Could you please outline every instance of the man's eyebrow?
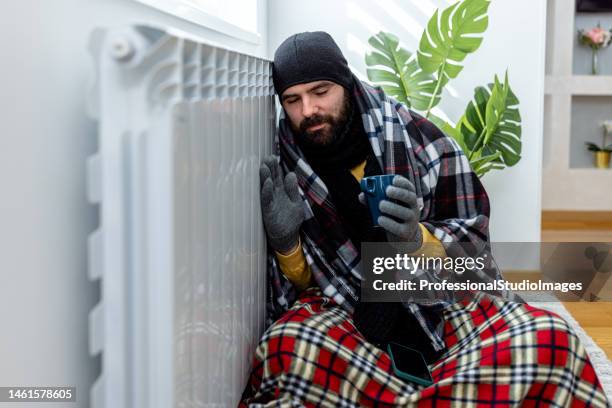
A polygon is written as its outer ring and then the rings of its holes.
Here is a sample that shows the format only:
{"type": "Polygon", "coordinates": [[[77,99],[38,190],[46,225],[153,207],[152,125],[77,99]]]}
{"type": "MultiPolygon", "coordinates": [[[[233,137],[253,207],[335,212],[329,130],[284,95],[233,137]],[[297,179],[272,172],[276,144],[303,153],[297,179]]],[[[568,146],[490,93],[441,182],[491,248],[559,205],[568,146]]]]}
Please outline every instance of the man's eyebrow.
{"type": "Polygon", "coordinates": [[[292,97],[296,97],[298,95],[292,94],[283,94],[281,98],[283,101],[287,99],[292,97]]]}

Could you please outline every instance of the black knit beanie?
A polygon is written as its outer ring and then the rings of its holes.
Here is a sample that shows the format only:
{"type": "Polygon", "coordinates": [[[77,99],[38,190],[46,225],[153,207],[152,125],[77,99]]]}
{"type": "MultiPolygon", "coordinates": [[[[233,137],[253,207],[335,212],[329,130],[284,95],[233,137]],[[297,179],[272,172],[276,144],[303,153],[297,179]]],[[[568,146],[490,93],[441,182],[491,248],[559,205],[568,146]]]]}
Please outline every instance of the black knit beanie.
{"type": "Polygon", "coordinates": [[[295,34],[285,40],[275,52],[273,64],[273,80],[276,93],[280,96],[288,88],[294,85],[322,80],[329,80],[351,90],[353,86],[352,74],[340,49],[331,36],[327,32],[317,31],[315,32],[306,32],[295,34]]]}

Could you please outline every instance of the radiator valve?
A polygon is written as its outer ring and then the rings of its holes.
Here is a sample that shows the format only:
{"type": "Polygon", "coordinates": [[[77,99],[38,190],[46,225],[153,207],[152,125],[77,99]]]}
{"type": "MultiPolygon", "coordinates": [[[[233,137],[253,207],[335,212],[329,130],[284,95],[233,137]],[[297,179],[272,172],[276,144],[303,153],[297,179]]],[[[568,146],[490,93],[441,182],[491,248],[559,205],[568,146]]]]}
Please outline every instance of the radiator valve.
{"type": "Polygon", "coordinates": [[[113,58],[119,61],[126,61],[132,58],[134,54],[134,48],[131,42],[128,38],[124,37],[118,37],[112,40],[110,51],[113,58]]]}

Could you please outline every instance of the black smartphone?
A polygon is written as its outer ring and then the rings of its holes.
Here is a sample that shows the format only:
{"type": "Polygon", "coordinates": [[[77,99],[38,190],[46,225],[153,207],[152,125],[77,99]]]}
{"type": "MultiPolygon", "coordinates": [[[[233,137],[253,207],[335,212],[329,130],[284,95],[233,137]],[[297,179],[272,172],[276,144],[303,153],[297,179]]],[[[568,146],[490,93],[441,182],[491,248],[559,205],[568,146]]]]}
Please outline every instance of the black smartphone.
{"type": "Polygon", "coordinates": [[[417,350],[392,342],[390,342],[387,347],[387,351],[390,356],[395,375],[402,379],[426,386],[433,385],[433,380],[430,371],[422,354],[422,353],[417,350]]]}

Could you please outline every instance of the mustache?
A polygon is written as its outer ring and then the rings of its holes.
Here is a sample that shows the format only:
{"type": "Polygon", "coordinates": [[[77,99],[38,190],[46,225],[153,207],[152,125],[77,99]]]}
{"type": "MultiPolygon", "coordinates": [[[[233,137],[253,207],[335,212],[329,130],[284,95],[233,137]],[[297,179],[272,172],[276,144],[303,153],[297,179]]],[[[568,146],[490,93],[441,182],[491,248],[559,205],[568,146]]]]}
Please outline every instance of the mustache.
{"type": "Polygon", "coordinates": [[[318,125],[326,123],[333,124],[333,121],[331,117],[326,115],[324,116],[315,115],[315,116],[310,117],[303,120],[300,124],[299,128],[300,132],[305,133],[306,133],[308,128],[318,125]]]}

